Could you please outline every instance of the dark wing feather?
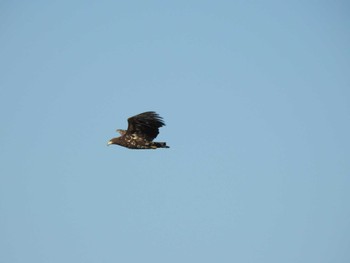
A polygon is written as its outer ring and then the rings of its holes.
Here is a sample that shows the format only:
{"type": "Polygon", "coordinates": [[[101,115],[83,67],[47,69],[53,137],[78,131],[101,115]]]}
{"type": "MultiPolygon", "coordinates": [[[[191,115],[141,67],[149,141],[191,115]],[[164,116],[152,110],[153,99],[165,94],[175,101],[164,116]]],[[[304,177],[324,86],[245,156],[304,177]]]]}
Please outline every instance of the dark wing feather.
{"type": "Polygon", "coordinates": [[[159,128],[165,125],[165,124],[160,116],[156,113],[152,111],[148,111],[150,112],[145,112],[129,118],[128,121],[128,125],[127,134],[133,134],[135,133],[151,141],[155,138],[156,138],[159,133],[159,128]]]}

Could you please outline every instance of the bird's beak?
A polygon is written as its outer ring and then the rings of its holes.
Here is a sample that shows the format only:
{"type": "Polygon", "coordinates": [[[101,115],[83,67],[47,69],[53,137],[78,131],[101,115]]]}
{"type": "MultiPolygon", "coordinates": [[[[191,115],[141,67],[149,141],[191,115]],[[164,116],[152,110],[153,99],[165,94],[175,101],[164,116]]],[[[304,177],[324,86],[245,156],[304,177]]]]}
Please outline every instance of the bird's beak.
{"type": "Polygon", "coordinates": [[[111,145],[113,143],[110,141],[108,141],[107,146],[111,145]]]}

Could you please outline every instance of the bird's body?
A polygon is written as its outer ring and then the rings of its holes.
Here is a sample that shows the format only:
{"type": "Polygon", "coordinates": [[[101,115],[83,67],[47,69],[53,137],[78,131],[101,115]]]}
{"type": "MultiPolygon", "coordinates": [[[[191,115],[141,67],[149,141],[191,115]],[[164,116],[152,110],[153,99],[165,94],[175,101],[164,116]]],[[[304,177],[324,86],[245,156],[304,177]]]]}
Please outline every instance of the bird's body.
{"type": "Polygon", "coordinates": [[[108,145],[113,144],[119,145],[131,149],[150,149],[165,148],[169,148],[165,142],[153,142],[159,133],[159,128],[165,125],[161,117],[156,113],[152,111],[148,111],[129,118],[128,121],[128,130],[117,130],[122,136],[111,139],[108,143],[108,145]]]}

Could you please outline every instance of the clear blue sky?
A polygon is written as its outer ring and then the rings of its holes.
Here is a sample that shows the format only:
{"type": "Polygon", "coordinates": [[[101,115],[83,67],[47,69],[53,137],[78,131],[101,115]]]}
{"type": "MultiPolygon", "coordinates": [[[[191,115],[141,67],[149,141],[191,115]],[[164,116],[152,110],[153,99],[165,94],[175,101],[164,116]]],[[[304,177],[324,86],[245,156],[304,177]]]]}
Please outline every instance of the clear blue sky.
{"type": "Polygon", "coordinates": [[[83,263],[123,262],[177,263],[181,262],[260,263],[350,263],[350,33],[350,4],[344,1],[138,1],[0,1],[0,149],[0,263],[83,263]],[[172,148],[153,151],[136,151],[106,144],[117,128],[126,129],[128,117],[149,110],[157,111],[167,123],[157,139],[168,143],[172,148]]]}

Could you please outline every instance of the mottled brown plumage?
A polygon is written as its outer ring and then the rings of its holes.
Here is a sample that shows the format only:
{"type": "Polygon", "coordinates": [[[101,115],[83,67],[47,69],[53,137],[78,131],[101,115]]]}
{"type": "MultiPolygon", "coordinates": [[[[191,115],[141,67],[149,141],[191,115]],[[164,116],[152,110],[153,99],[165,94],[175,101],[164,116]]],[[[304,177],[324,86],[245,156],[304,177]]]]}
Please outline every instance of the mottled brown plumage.
{"type": "Polygon", "coordinates": [[[156,112],[150,111],[149,112],[145,112],[129,118],[128,121],[128,130],[117,130],[121,135],[120,137],[112,138],[108,143],[108,145],[114,144],[122,146],[127,148],[134,149],[148,149],[165,148],[169,148],[165,142],[153,142],[159,133],[159,128],[166,125],[163,120],[156,112]]]}

